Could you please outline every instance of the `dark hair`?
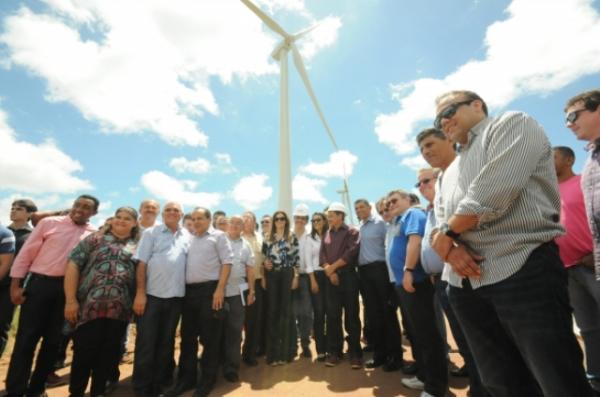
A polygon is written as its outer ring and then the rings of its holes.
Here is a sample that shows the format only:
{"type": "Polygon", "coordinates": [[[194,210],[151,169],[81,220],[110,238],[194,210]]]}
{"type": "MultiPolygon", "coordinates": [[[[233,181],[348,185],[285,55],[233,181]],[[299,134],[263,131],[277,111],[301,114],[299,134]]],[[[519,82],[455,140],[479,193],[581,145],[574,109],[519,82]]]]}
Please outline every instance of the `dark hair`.
{"type": "Polygon", "coordinates": [[[411,192],[409,195],[410,203],[412,206],[420,204],[420,200],[418,196],[416,194],[411,192]]]}
{"type": "Polygon", "coordinates": [[[38,210],[37,206],[35,204],[32,200],[28,199],[17,199],[12,202],[12,206],[16,206],[25,208],[28,213],[31,213],[39,211],[38,210]]]}
{"type": "MultiPolygon", "coordinates": [[[[213,214],[213,218],[212,216],[213,222],[213,227],[217,228],[216,227],[216,222],[219,216],[226,216],[226,212],[221,210],[216,210],[213,214]]],[[[209,213],[210,215],[210,212],[209,213]]],[[[210,216],[209,217],[210,219],[210,216]]]]}
{"type": "Polygon", "coordinates": [[[85,194],[78,196],[76,200],[82,199],[86,199],[92,201],[94,204],[94,210],[97,211],[99,207],[100,202],[99,201],[97,198],[91,195],[85,194]]]}
{"type": "MultiPolygon", "coordinates": [[[[199,211],[203,211],[204,215],[210,220],[211,218],[211,214],[210,210],[204,207],[195,207],[192,213],[199,211]]],[[[218,215],[216,213],[220,211],[216,211],[215,214],[215,220],[218,215]]],[[[214,224],[213,226],[215,226],[214,224]]]]}
{"type": "Polygon", "coordinates": [[[290,226],[290,222],[289,218],[285,212],[281,210],[277,210],[273,215],[272,217],[272,223],[270,232],[269,237],[269,241],[271,242],[275,242],[276,226],[275,218],[280,214],[284,215],[285,221],[284,236],[284,240],[289,241],[291,240],[290,226]]]}
{"type": "Polygon", "coordinates": [[[439,104],[443,98],[451,95],[454,96],[459,96],[462,98],[461,101],[473,101],[477,100],[481,101],[482,105],[482,109],[485,115],[488,116],[488,110],[487,105],[483,99],[479,95],[474,92],[466,90],[454,90],[445,93],[436,98],[435,103],[439,104]]]}
{"type": "Polygon", "coordinates": [[[584,102],[584,107],[588,110],[593,112],[597,109],[600,104],[600,89],[594,89],[596,90],[591,90],[583,92],[573,97],[568,100],[564,110],[566,112],[568,108],[572,106],[576,103],[582,101],[584,102]]]}
{"type": "Polygon", "coordinates": [[[361,198],[356,200],[355,200],[354,204],[355,206],[361,203],[366,205],[370,207],[371,205],[367,199],[361,198]]]}
{"type": "Polygon", "coordinates": [[[191,221],[192,217],[191,213],[188,213],[183,216],[183,221],[190,219],[191,221]]]}
{"type": "Polygon", "coordinates": [[[420,145],[422,141],[430,136],[433,136],[441,140],[445,140],[447,139],[445,135],[441,130],[434,128],[428,128],[423,130],[417,135],[416,140],[417,144],[420,145]]]}
{"type": "Polygon", "coordinates": [[[569,158],[575,160],[575,154],[573,150],[569,147],[565,146],[555,146],[554,148],[553,146],[553,151],[557,151],[561,153],[561,155],[565,158],[569,158]]]}
{"type": "MultiPolygon", "coordinates": [[[[322,225],[322,229],[320,235],[323,235],[325,231],[327,231],[329,225],[325,213],[320,212],[316,212],[312,214],[312,218],[313,220],[315,216],[320,216],[323,220],[322,225]]],[[[313,226],[310,235],[313,240],[316,240],[316,235],[319,234],[313,224],[313,226]]]]}

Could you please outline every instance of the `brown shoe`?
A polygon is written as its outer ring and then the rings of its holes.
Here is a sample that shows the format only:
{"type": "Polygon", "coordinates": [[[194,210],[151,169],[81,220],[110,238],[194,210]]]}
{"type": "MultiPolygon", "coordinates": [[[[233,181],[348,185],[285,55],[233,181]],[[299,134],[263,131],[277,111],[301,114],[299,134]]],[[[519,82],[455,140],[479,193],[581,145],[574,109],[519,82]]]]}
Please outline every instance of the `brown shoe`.
{"type": "Polygon", "coordinates": [[[351,361],[351,368],[354,369],[361,369],[363,365],[362,360],[361,358],[353,357],[355,358],[351,358],[350,363],[351,361]]]}
{"type": "Polygon", "coordinates": [[[329,355],[326,360],[325,365],[328,367],[332,367],[336,366],[339,362],[340,361],[338,356],[336,355],[329,355]]]}

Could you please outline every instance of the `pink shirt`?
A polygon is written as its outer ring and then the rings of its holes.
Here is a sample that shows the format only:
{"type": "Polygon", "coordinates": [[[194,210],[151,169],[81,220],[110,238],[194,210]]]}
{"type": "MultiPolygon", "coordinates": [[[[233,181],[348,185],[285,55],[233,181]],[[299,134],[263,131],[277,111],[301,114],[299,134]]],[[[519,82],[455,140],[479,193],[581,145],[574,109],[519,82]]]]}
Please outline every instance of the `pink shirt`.
{"type": "Polygon", "coordinates": [[[69,216],[56,216],[42,219],[32,232],[14,261],[10,274],[11,278],[24,278],[28,272],[32,272],[49,276],[64,276],[66,270],[67,258],[72,249],[84,238],[95,230],[91,225],[76,225],[69,216]]]}
{"type": "Polygon", "coordinates": [[[585,209],[584,200],[581,185],[581,176],[577,175],[559,184],[559,188],[561,199],[561,212],[560,221],[566,230],[566,234],[560,237],[555,240],[559,247],[561,258],[566,268],[572,266],[586,255],[592,253],[593,248],[591,232],[585,209]]]}

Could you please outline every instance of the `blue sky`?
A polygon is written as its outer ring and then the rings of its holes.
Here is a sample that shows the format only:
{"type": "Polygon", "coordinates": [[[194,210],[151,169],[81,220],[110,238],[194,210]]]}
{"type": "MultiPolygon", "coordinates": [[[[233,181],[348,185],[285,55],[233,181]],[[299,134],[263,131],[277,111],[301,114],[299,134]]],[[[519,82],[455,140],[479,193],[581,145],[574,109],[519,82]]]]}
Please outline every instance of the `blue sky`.
{"type": "MultiPolygon", "coordinates": [[[[79,193],[92,193],[104,202],[97,223],[123,204],[136,206],[143,198],[182,200],[188,209],[200,204],[234,213],[249,209],[261,214],[274,212],[278,203],[279,66],[269,56],[279,39],[238,0],[109,1],[105,0],[47,0],[0,2],[0,168],[0,221],[7,222],[9,204],[16,197],[31,197],[43,208],[63,208],[79,193]]],[[[482,95],[494,114],[506,110],[523,110],[542,123],[553,145],[570,145],[578,156],[575,168],[579,172],[585,159],[584,146],[564,126],[563,104],[569,97],[583,90],[600,87],[600,5],[590,0],[438,1],[404,2],[388,0],[263,0],[255,2],[291,34],[319,22],[319,27],[298,42],[320,104],[342,152],[335,153],[290,60],[290,100],[295,204],[303,201],[316,211],[331,201],[338,201],[344,168],[349,177],[351,199],[362,197],[374,201],[393,188],[412,189],[416,171],[422,164],[413,137],[432,122],[435,97],[448,89],[471,89],[482,95]]]]}

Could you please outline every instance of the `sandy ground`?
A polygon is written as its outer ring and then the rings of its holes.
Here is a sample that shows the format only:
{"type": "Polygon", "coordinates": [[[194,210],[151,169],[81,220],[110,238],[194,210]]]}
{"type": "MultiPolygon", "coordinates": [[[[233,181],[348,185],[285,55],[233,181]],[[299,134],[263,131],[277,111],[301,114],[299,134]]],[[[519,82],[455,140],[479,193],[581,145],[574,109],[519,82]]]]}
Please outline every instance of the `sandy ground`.
{"type": "MultiPolygon", "coordinates": [[[[267,366],[263,356],[256,367],[248,367],[242,363],[239,383],[230,383],[221,378],[210,396],[247,397],[275,396],[288,397],[306,396],[310,397],[337,396],[370,396],[385,397],[400,396],[419,397],[420,391],[406,389],[399,381],[405,376],[400,371],[387,373],[380,369],[372,369],[352,370],[348,361],[343,361],[337,367],[329,368],[322,363],[310,359],[298,357],[294,362],[284,366],[274,367],[267,366]]],[[[127,361],[120,366],[121,374],[120,386],[109,396],[114,397],[134,396],[130,380],[131,380],[133,354],[129,353],[127,361]]],[[[65,382],[64,386],[47,389],[49,397],[59,397],[68,396],[68,382],[71,349],[65,367],[57,372],[65,382]]],[[[464,397],[468,389],[467,379],[450,377],[450,389],[449,396],[464,397]]],[[[9,347],[0,361],[0,379],[5,379],[14,338],[9,341],[9,347]]],[[[454,349],[450,354],[451,361],[458,365],[462,365],[462,359],[454,349]]],[[[410,349],[405,341],[405,359],[410,359],[410,349]]],[[[131,353],[133,349],[132,337],[128,349],[131,353]]],[[[192,390],[183,396],[191,397],[192,390]]],[[[370,358],[370,354],[366,352],[365,359],[370,358]]],[[[4,394],[2,388],[0,395],[4,394]]]]}

